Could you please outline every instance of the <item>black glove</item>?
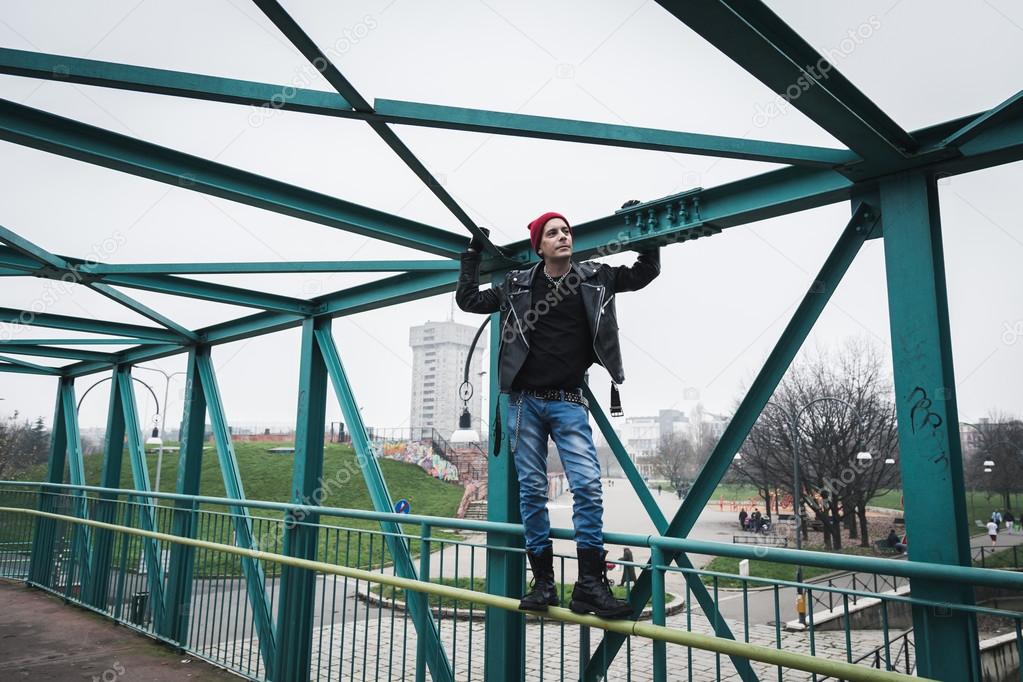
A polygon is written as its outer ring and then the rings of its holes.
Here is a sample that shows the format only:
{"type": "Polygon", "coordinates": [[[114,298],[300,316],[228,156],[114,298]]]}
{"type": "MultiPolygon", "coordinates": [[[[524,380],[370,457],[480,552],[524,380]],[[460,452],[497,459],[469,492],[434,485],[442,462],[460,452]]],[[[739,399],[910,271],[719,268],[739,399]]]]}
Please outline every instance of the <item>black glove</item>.
{"type": "MultiPolygon", "coordinates": [[[[477,237],[473,235],[468,247],[469,249],[478,253],[483,251],[485,247],[485,243],[477,237]]],[[[479,227],[480,231],[489,238],[490,230],[484,227],[479,227]]]]}
{"type": "Polygon", "coordinates": [[[632,199],[625,202],[621,207],[621,209],[626,209],[641,204],[640,200],[632,199]]]}

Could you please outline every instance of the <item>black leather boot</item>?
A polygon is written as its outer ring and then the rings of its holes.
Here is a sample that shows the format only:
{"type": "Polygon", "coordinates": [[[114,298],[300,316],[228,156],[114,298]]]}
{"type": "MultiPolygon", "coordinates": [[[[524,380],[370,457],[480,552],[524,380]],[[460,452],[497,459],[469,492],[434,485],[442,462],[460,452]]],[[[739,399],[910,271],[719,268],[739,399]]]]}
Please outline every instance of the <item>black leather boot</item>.
{"type": "Polygon", "coordinates": [[[570,605],[570,610],[576,613],[591,613],[599,617],[613,619],[630,618],[632,611],[627,602],[615,598],[611,591],[611,584],[607,576],[607,570],[605,561],[606,551],[590,548],[577,548],[579,576],[574,588],[570,605]]]}
{"type": "Polygon", "coordinates": [[[520,600],[519,609],[531,611],[546,611],[549,606],[556,606],[560,604],[556,589],[552,547],[549,546],[539,554],[526,553],[533,573],[531,584],[531,590],[520,600]]]}

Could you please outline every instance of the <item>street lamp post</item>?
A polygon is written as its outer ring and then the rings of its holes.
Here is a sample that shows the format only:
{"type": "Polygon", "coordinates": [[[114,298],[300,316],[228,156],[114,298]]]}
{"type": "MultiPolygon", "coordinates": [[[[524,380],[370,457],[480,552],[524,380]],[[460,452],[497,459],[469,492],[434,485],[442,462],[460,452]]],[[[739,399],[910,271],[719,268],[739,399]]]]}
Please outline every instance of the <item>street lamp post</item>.
{"type": "Polygon", "coordinates": [[[166,437],[166,426],[167,408],[169,396],[169,385],[171,378],[177,375],[184,375],[188,372],[181,371],[170,373],[158,368],[141,366],[136,367],[140,369],[157,372],[163,375],[165,379],[165,392],[162,412],[160,415],[161,419],[160,432],[160,441],[158,445],[157,462],[154,490],[159,493],[162,468],[162,461],[164,449],[164,441],[166,437]]]}
{"type": "MultiPolygon", "coordinates": [[[[777,403],[769,400],[767,404],[775,407],[789,418],[790,437],[793,447],[793,515],[795,523],[797,551],[802,549],[802,519],[801,478],[799,455],[799,440],[798,423],[804,412],[817,403],[827,401],[835,401],[843,404],[856,415],[858,425],[862,431],[862,419],[858,411],[852,404],[845,400],[837,397],[824,396],[813,400],[806,404],[794,415],[777,403]]],[[[803,592],[803,573],[801,563],[796,570],[797,594],[801,596],[803,592]]],[[[870,452],[858,452],[857,459],[870,459],[870,452]]],[[[805,614],[799,613],[800,623],[804,622],[805,614]]]]}

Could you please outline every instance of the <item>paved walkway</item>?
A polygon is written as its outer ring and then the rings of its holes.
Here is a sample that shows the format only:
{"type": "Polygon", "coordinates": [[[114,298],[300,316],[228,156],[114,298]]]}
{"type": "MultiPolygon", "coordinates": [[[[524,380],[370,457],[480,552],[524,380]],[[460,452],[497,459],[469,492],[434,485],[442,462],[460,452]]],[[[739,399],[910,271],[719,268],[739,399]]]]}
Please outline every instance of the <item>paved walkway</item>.
{"type": "Polygon", "coordinates": [[[75,680],[142,680],[158,682],[239,680],[236,676],[197,660],[123,627],[115,627],[108,619],[68,604],[42,591],[26,587],[22,584],[0,580],[0,680],[60,681],[75,680]]]}

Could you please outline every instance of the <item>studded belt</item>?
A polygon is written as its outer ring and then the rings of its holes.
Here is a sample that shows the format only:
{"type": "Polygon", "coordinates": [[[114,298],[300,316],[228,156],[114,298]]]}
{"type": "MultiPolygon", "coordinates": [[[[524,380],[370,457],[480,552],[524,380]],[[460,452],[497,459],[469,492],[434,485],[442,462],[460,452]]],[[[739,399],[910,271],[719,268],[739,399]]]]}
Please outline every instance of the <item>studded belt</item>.
{"type": "Polygon", "coordinates": [[[588,401],[582,394],[581,389],[545,389],[539,390],[529,389],[525,389],[520,392],[542,400],[554,401],[552,400],[561,400],[580,404],[588,409],[588,401]]]}

